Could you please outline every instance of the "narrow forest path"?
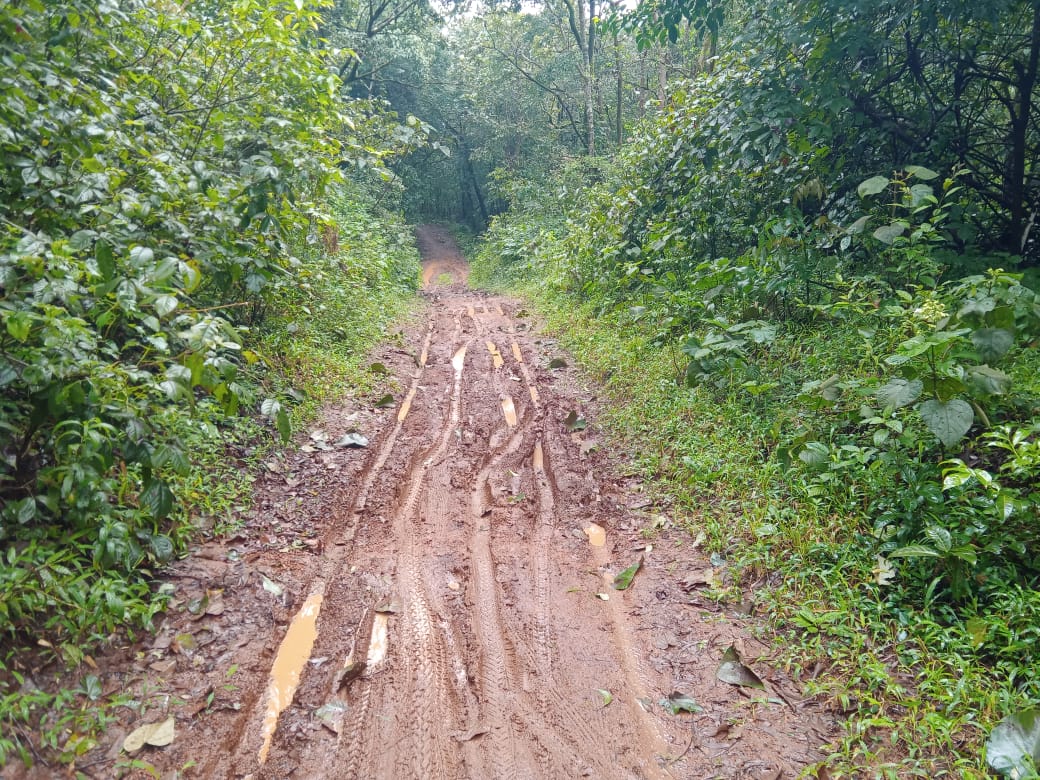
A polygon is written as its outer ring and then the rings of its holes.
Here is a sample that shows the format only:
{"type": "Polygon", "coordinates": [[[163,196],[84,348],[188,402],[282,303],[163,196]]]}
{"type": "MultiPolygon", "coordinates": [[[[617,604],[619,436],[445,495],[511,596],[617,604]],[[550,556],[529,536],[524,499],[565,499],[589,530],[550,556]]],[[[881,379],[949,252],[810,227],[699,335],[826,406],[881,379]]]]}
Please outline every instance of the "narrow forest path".
{"type": "Polygon", "coordinates": [[[425,321],[377,356],[400,383],[394,406],[384,409],[355,404],[328,410],[324,420],[290,452],[269,462],[254,508],[239,535],[206,545],[172,572],[175,600],[159,636],[103,660],[106,691],[123,690],[136,704],[84,772],[111,778],[128,759],[118,748],[132,728],[173,716],[177,734],[168,747],[146,747],[134,757],[167,777],[244,778],[788,778],[816,758],[828,722],[799,700],[796,687],[761,660],[768,647],[752,639],[747,622],[698,595],[710,564],[695,551],[688,533],[664,530],[650,541],[641,533],[662,511],[648,505],[635,480],[617,478],[591,432],[565,423],[570,413],[591,417],[596,401],[570,368],[548,368],[560,355],[553,342],[540,337],[516,301],[467,289],[465,263],[447,232],[427,225],[418,231],[428,309],[425,321]],[[720,659],[730,645],[765,679],[768,690],[744,689],[715,679],[720,659]],[[676,690],[697,701],[703,712],[670,714],[659,703],[676,690]],[[627,591],[611,588],[614,575],[642,558],[645,564],[627,591]],[[336,445],[351,429],[371,439],[366,449],[336,445]]]}

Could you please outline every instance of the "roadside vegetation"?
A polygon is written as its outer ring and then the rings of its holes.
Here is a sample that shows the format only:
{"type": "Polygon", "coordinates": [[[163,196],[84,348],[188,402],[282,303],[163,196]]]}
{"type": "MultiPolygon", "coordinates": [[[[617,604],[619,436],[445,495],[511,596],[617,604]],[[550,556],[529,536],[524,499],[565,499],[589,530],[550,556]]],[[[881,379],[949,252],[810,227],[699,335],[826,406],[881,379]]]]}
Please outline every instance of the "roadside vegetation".
{"type": "Polygon", "coordinates": [[[417,258],[405,220],[455,222],[487,234],[475,252],[474,281],[522,289],[617,402],[608,422],[638,455],[635,469],[674,498],[675,516],[724,568],[714,592],[721,601],[749,594],[785,639],[778,651],[810,694],[821,696],[848,725],[818,777],[1027,777],[1040,754],[1040,688],[1034,656],[1040,633],[1040,320],[1037,168],[1040,164],[1040,9],[1026,0],[789,0],[648,0],[635,7],[597,0],[432,5],[426,0],[215,0],[197,3],[22,0],[0,8],[0,569],[0,759],[75,761],[105,721],[93,656],[108,641],[148,630],[164,607],[156,576],[199,533],[220,533],[249,498],[248,467],[343,386],[369,387],[361,356],[417,285],[417,258]]]}
{"type": "Polygon", "coordinates": [[[153,584],[161,569],[201,533],[221,533],[250,499],[250,468],[321,403],[370,380],[358,368],[364,353],[381,335],[383,325],[402,312],[418,281],[418,259],[409,230],[397,212],[400,189],[388,184],[387,160],[424,142],[418,121],[402,121],[382,103],[351,98],[329,62],[336,55],[320,35],[325,21],[311,3],[86,3],[29,1],[0,9],[0,194],[0,758],[74,762],[106,719],[94,656],[108,643],[151,629],[168,596],[153,584]]]}
{"type": "MultiPolygon", "coordinates": [[[[475,261],[474,281],[522,290],[537,302],[553,331],[609,389],[616,405],[607,422],[638,455],[637,470],[675,499],[675,518],[726,564],[716,597],[739,604],[752,594],[757,611],[782,629],[778,652],[811,695],[820,695],[846,721],[845,733],[815,773],[828,777],[945,777],[1030,776],[1037,749],[1033,711],[1040,703],[1034,653],[1040,630],[1040,421],[1040,310],[1031,227],[1013,215],[1036,201],[1002,201],[991,154],[1012,160],[1007,107],[976,94],[974,126],[928,110],[944,102],[943,43],[953,35],[971,35],[975,52],[1000,48],[1010,79],[1038,43],[1036,33],[1015,38],[1034,16],[1027,4],[939,12],[927,3],[846,16],[832,3],[793,3],[801,17],[735,12],[726,25],[686,9],[675,17],[680,39],[697,25],[715,54],[692,79],[676,83],[659,113],[635,126],[631,139],[612,158],[577,156],[550,175],[495,174],[511,209],[495,218],[475,261]],[[849,54],[853,37],[862,58],[872,51],[871,66],[849,54]],[[1009,748],[1008,733],[1027,736],[1009,748]]],[[[651,42],[668,40],[669,24],[658,16],[622,21],[651,42]]],[[[1030,112],[1025,143],[1031,161],[1039,136],[1030,112]]],[[[982,68],[963,52],[958,66],[982,68]]]]}

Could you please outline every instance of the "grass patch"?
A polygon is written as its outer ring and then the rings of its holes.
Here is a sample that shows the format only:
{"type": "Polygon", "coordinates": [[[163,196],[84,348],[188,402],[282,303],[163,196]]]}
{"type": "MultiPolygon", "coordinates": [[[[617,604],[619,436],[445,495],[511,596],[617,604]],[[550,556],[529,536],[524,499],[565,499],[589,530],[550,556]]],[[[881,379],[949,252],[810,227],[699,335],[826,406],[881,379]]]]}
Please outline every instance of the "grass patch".
{"type": "MultiPolygon", "coordinates": [[[[605,388],[611,401],[601,421],[632,455],[632,472],[672,498],[675,518],[695,536],[704,533],[707,549],[725,557],[735,578],[733,588],[718,597],[741,599],[741,591],[753,592],[757,609],[777,630],[777,655],[810,695],[818,696],[844,723],[844,732],[821,765],[831,778],[988,777],[982,745],[993,724],[1007,714],[1040,702],[1032,655],[1040,625],[1040,594],[1028,583],[982,585],[969,603],[950,600],[935,579],[923,602],[917,597],[914,560],[896,564],[908,574],[883,585],[879,581],[878,540],[871,533],[867,512],[872,500],[869,466],[848,465],[830,482],[808,479],[802,470],[783,468],[779,444],[811,414],[794,402],[805,379],[878,359],[863,355],[854,328],[832,330],[823,349],[797,330],[783,336],[756,360],[754,381],[771,389],[757,395],[736,382],[702,383],[690,388],[676,386],[686,362],[674,347],[662,346],[652,329],[633,322],[627,313],[610,312],[540,284],[517,289],[546,320],[548,329],[605,388]]],[[[1036,352],[1025,354],[1014,370],[1026,382],[1036,363],[1036,352]]]]}

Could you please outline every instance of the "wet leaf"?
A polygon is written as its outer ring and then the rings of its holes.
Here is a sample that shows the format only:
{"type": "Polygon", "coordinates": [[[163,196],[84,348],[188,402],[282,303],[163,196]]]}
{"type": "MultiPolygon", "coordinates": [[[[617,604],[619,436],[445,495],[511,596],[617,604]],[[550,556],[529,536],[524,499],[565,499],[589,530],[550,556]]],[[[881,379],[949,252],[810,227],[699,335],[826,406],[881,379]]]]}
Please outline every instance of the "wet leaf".
{"type": "Polygon", "coordinates": [[[885,190],[889,185],[889,178],[882,176],[875,176],[857,185],[857,191],[860,197],[865,197],[878,194],[885,190]]]}
{"type": "Polygon", "coordinates": [[[389,371],[383,363],[375,362],[370,365],[369,370],[373,373],[380,375],[385,375],[389,374],[389,371]]]}
{"type": "Polygon", "coordinates": [[[689,591],[700,586],[711,586],[715,584],[715,576],[714,569],[709,568],[704,570],[691,572],[682,581],[683,590],[689,591]]]}
{"type": "Polygon", "coordinates": [[[363,448],[368,446],[369,440],[364,436],[358,433],[354,432],[345,435],[334,444],[338,447],[363,448]]]}
{"type": "Polygon", "coordinates": [[[653,708],[653,704],[652,700],[648,697],[637,697],[636,701],[645,712],[652,712],[653,708]]]}
{"type": "Polygon", "coordinates": [[[565,368],[568,364],[564,359],[560,358],[555,358],[549,362],[549,369],[565,368]]]}
{"type": "Polygon", "coordinates": [[[261,574],[262,580],[262,585],[263,589],[277,597],[281,597],[284,592],[284,587],[280,584],[261,574]]]}
{"type": "Polygon", "coordinates": [[[1040,709],[1030,709],[1013,714],[1002,720],[992,731],[986,743],[986,760],[990,767],[1005,776],[1017,780],[1037,776],[1037,769],[1040,765],[1040,709]]]}
{"type": "Polygon", "coordinates": [[[614,697],[608,690],[604,689],[596,689],[597,695],[598,693],[602,701],[602,706],[605,707],[612,703],[614,697]]]}
{"type": "Polygon", "coordinates": [[[572,410],[565,419],[564,424],[568,431],[575,431],[584,430],[587,425],[586,421],[578,416],[578,413],[574,410],[572,410]]]}
{"type": "Polygon", "coordinates": [[[760,689],[764,689],[765,685],[762,681],[752,670],[742,663],[735,647],[731,646],[724,653],[722,662],[718,668],[716,675],[718,679],[729,684],[760,689]]]}
{"type": "Polygon", "coordinates": [[[148,745],[159,747],[163,747],[173,743],[175,736],[175,719],[171,716],[164,721],[158,723],[146,724],[137,728],[126,737],[123,743],[123,749],[129,753],[133,753],[148,745]]]}
{"type": "Polygon", "coordinates": [[[200,597],[190,600],[187,605],[188,612],[196,616],[202,616],[208,608],[210,602],[208,593],[200,597]]]}
{"type": "Polygon", "coordinates": [[[83,681],[83,690],[87,696],[92,701],[97,701],[102,694],[102,689],[100,681],[97,675],[87,675],[83,681]]]}
{"type": "Polygon", "coordinates": [[[337,700],[333,700],[318,708],[314,713],[314,716],[319,719],[324,726],[337,735],[341,733],[344,716],[348,708],[346,704],[337,700]]]}
{"type": "Polygon", "coordinates": [[[395,405],[395,397],[391,394],[386,394],[375,403],[375,408],[386,408],[391,407],[395,405]]]}
{"type": "Polygon", "coordinates": [[[920,405],[918,411],[922,420],[931,432],[947,447],[951,447],[967,434],[974,422],[974,413],[971,407],[966,401],[959,399],[953,399],[945,403],[934,399],[929,399],[920,405]]]}
{"type": "Polygon", "coordinates": [[[678,691],[673,691],[667,698],[663,698],[659,701],[659,705],[671,714],[676,715],[682,712],[687,712],[694,713],[701,712],[703,708],[698,705],[691,697],[678,691]]]}
{"type": "Polygon", "coordinates": [[[617,590],[625,590],[630,587],[635,576],[642,566],[644,556],[640,556],[636,563],[616,575],[613,581],[613,587],[617,590]]]}
{"type": "Polygon", "coordinates": [[[895,378],[876,390],[875,394],[881,404],[892,409],[898,409],[913,403],[921,394],[924,386],[922,380],[909,380],[901,378],[895,378]]]}
{"type": "Polygon", "coordinates": [[[608,601],[609,599],[609,594],[603,593],[596,593],[595,596],[599,599],[604,601],[608,601]]]}
{"type": "Polygon", "coordinates": [[[174,638],[172,645],[175,650],[182,653],[189,653],[197,649],[198,645],[194,636],[189,633],[179,633],[174,638]]]}
{"type": "Polygon", "coordinates": [[[397,614],[400,610],[400,605],[388,598],[384,599],[373,607],[373,611],[378,614],[397,614]]]}

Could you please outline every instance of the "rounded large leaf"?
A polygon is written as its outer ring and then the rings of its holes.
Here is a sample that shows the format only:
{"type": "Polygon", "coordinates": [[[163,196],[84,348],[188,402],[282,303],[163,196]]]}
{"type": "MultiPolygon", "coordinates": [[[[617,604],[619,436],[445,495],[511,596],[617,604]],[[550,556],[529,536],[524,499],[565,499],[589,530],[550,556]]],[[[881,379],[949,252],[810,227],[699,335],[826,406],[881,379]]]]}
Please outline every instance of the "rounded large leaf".
{"type": "Polygon", "coordinates": [[[1040,710],[1032,709],[1013,714],[1000,722],[993,730],[986,744],[986,754],[987,762],[992,769],[1015,780],[1037,776],[1037,768],[1040,764],[1040,710]]]}
{"type": "Polygon", "coordinates": [[[909,380],[901,378],[894,378],[884,385],[878,388],[875,394],[881,404],[885,407],[896,409],[906,406],[917,400],[923,389],[923,382],[919,380],[909,380]]]}
{"type": "Polygon", "coordinates": [[[973,331],[970,337],[972,342],[982,359],[987,362],[994,362],[1008,352],[1014,344],[1014,336],[1011,331],[1001,328],[981,328],[973,331]]]}
{"type": "Polygon", "coordinates": [[[947,447],[951,447],[963,438],[970,428],[974,420],[974,414],[970,404],[960,399],[954,399],[947,402],[943,402],[932,399],[922,403],[919,409],[920,417],[931,432],[947,447]]]}
{"type": "Polygon", "coordinates": [[[858,186],[857,191],[860,197],[864,197],[877,194],[886,189],[889,185],[889,178],[882,176],[875,176],[863,182],[858,186]]]}

